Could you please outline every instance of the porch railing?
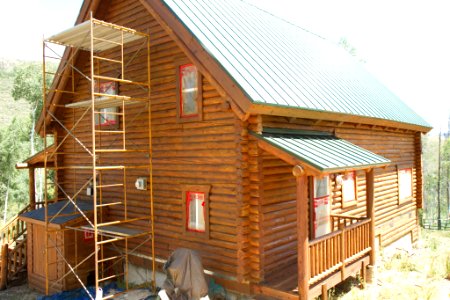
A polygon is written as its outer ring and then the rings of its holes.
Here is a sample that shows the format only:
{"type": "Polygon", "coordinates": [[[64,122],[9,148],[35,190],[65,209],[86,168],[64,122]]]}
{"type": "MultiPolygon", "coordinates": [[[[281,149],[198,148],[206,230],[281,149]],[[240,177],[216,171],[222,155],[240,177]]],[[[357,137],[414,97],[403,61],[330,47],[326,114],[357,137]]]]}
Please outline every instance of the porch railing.
{"type": "Polygon", "coordinates": [[[314,284],[327,276],[340,269],[343,274],[345,274],[345,268],[349,263],[362,257],[371,250],[369,240],[370,218],[365,218],[351,222],[351,225],[343,226],[338,230],[309,242],[310,276],[309,284],[314,284]]]}
{"type": "Polygon", "coordinates": [[[332,226],[332,231],[338,230],[356,223],[362,221],[366,219],[365,217],[355,217],[351,216],[343,215],[332,214],[330,217],[332,226]]]}
{"type": "Polygon", "coordinates": [[[26,226],[25,222],[19,219],[19,215],[32,209],[29,204],[27,206],[20,211],[17,215],[12,218],[5,224],[0,228],[0,243],[3,244],[11,244],[14,242],[26,232],[26,226]]]}

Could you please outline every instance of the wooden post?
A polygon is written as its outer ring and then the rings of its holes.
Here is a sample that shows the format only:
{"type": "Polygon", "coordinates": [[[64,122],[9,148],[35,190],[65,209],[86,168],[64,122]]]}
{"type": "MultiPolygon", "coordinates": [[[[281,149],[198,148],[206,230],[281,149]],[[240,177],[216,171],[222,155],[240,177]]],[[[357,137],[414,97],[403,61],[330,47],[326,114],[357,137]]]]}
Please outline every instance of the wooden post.
{"type": "Polygon", "coordinates": [[[322,300],[328,300],[328,290],[326,282],[325,284],[323,284],[321,288],[322,288],[321,297],[322,300]]]}
{"type": "Polygon", "coordinates": [[[8,267],[8,243],[7,245],[6,243],[2,245],[1,254],[1,259],[0,263],[1,271],[0,286],[0,290],[2,290],[6,288],[7,281],[8,267]]]}
{"type": "Polygon", "coordinates": [[[345,261],[347,257],[346,248],[346,239],[345,235],[346,233],[345,225],[343,229],[342,227],[341,236],[341,259],[341,281],[343,281],[347,278],[346,277],[345,261]]]}
{"type": "Polygon", "coordinates": [[[299,299],[304,300],[308,299],[309,288],[310,266],[308,258],[309,243],[308,234],[309,229],[308,220],[308,186],[307,177],[302,167],[296,165],[293,170],[293,173],[296,178],[297,185],[296,189],[297,215],[297,227],[298,249],[298,287],[299,299]]]}
{"type": "Polygon", "coordinates": [[[36,199],[35,196],[35,169],[34,167],[30,167],[29,170],[29,201],[30,207],[33,211],[35,208],[36,199]]]}
{"type": "Polygon", "coordinates": [[[369,235],[369,244],[371,248],[370,255],[370,265],[374,267],[376,262],[375,241],[375,225],[374,202],[374,171],[375,170],[371,169],[366,172],[366,201],[367,217],[370,218],[369,235]]]}

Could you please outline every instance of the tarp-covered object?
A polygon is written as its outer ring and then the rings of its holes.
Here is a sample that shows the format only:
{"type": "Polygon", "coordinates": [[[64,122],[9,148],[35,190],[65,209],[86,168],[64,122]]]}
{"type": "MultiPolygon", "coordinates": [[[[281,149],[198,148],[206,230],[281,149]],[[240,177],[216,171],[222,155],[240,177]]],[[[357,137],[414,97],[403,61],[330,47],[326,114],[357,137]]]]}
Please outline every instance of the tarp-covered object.
{"type": "Polygon", "coordinates": [[[208,295],[208,286],[204,276],[204,272],[200,257],[197,252],[189,249],[179,248],[173,252],[171,256],[168,259],[164,267],[167,277],[162,287],[172,300],[177,299],[196,300],[208,295]]]}

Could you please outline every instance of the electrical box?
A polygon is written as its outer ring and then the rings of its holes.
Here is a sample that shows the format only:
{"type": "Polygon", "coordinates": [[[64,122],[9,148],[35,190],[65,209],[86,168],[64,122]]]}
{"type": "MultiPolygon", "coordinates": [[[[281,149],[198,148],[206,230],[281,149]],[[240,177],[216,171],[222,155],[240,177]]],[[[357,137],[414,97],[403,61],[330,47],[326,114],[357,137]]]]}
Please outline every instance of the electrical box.
{"type": "Polygon", "coordinates": [[[147,190],[147,178],[145,177],[138,177],[136,180],[135,185],[136,189],[141,190],[147,190]]]}
{"type": "Polygon", "coordinates": [[[89,185],[86,190],[86,195],[89,196],[93,196],[94,192],[93,194],[93,186],[91,185],[89,185]]]}

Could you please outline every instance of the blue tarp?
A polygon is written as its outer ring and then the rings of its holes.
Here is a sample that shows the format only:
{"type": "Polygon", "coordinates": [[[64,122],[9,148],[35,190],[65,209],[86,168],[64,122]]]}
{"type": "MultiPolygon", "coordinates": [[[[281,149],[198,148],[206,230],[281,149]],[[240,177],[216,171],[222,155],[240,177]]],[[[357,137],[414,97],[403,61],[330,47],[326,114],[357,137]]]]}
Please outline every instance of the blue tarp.
{"type": "MultiPolygon", "coordinates": [[[[47,296],[42,296],[37,298],[37,300],[89,300],[91,299],[83,288],[79,288],[77,289],[68,291],[64,291],[59,293],[47,296]]],[[[107,295],[111,289],[113,289],[120,292],[124,290],[120,288],[119,288],[116,283],[112,283],[102,287],[103,291],[103,295],[107,295]]],[[[89,292],[95,300],[95,287],[91,286],[89,287],[87,287],[87,288],[89,292]]]]}

